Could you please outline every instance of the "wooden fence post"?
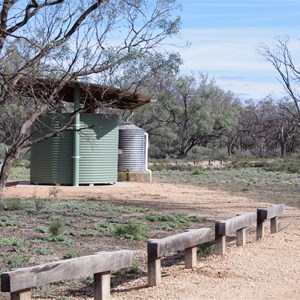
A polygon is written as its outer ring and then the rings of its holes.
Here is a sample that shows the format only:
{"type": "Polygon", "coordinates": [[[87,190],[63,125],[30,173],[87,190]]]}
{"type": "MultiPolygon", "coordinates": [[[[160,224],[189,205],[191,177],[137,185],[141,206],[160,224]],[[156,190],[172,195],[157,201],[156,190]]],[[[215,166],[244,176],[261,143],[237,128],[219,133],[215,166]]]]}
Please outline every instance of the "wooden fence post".
{"type": "Polygon", "coordinates": [[[246,242],[246,229],[244,228],[242,228],[236,231],[236,245],[239,246],[244,246],[246,242]]]}
{"type": "MultiPolygon", "coordinates": [[[[226,235],[224,234],[220,234],[220,227],[222,227],[226,225],[220,222],[222,221],[216,221],[215,224],[215,253],[220,255],[224,255],[225,253],[226,239],[226,235]]],[[[224,232],[225,232],[225,230],[221,230],[224,232]]]]}
{"type": "Polygon", "coordinates": [[[197,247],[190,247],[185,249],[185,267],[186,269],[190,269],[196,267],[197,263],[197,247]]]}
{"type": "Polygon", "coordinates": [[[11,300],[29,300],[33,299],[31,297],[31,289],[24,289],[26,290],[16,291],[18,292],[13,292],[9,295],[11,295],[11,300]]]}
{"type": "Polygon", "coordinates": [[[264,237],[265,235],[265,224],[267,216],[267,213],[265,209],[262,209],[258,208],[257,211],[257,225],[256,234],[257,240],[264,237]]]}
{"type": "Polygon", "coordinates": [[[270,231],[271,229],[271,234],[274,233],[278,233],[278,216],[271,218],[270,221],[271,226],[270,231]]]}
{"type": "Polygon", "coordinates": [[[108,270],[108,272],[99,273],[95,273],[94,276],[94,299],[97,300],[109,300],[110,298],[110,280],[111,274],[108,270]]]}
{"type": "MultiPolygon", "coordinates": [[[[239,246],[244,246],[246,243],[246,228],[244,227],[239,229],[236,232],[236,245],[239,246]]],[[[240,216],[243,214],[239,213],[237,214],[236,215],[236,216],[240,216]]]]}
{"type": "Polygon", "coordinates": [[[157,256],[157,243],[153,242],[154,241],[149,240],[147,244],[148,260],[148,285],[149,287],[156,286],[161,282],[161,258],[157,256]]]}

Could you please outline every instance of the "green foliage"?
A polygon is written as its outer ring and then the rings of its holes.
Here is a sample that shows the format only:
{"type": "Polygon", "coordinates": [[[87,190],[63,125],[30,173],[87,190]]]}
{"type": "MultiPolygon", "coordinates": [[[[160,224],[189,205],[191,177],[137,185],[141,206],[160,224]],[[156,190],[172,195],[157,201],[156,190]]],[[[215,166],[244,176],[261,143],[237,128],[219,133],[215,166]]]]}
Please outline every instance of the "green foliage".
{"type": "Polygon", "coordinates": [[[39,226],[35,229],[39,232],[42,233],[47,233],[49,231],[48,227],[44,226],[39,226]]]}
{"type": "Polygon", "coordinates": [[[34,197],[34,207],[35,211],[39,212],[40,211],[46,208],[48,202],[43,199],[41,199],[34,197]]]}
{"type": "Polygon", "coordinates": [[[207,242],[205,243],[204,243],[198,246],[197,253],[198,257],[205,257],[212,254],[213,252],[214,247],[214,243],[212,242],[207,242]]]}
{"type": "Polygon", "coordinates": [[[9,172],[9,179],[12,180],[28,180],[30,176],[30,170],[27,168],[20,166],[16,167],[12,167],[9,172]]]}
{"type": "Polygon", "coordinates": [[[53,236],[58,236],[62,234],[63,234],[65,225],[63,220],[61,219],[57,219],[53,221],[50,225],[48,231],[49,229],[49,231],[52,235],[53,236]]]}
{"type": "Polygon", "coordinates": [[[273,160],[265,162],[263,165],[264,170],[269,171],[274,171],[272,172],[278,171],[276,172],[295,173],[300,174],[300,159],[298,158],[292,158],[292,157],[287,159],[281,160],[273,160]]]}
{"type": "Polygon", "coordinates": [[[23,245],[25,243],[24,240],[18,237],[13,237],[15,236],[9,237],[1,237],[0,235],[0,247],[19,246],[18,247],[23,245]]]}
{"type": "Polygon", "coordinates": [[[221,140],[223,136],[229,133],[238,122],[240,105],[232,93],[221,90],[215,83],[206,76],[200,75],[198,79],[192,76],[171,76],[163,80],[158,91],[156,96],[158,100],[153,110],[152,114],[155,118],[146,115],[146,122],[143,118],[141,122],[146,130],[148,129],[148,123],[151,130],[150,140],[151,142],[150,156],[155,152],[155,156],[180,158],[184,158],[192,151],[194,147],[202,146],[206,147],[211,144],[214,144],[221,140]]]}
{"type": "Polygon", "coordinates": [[[86,285],[91,286],[94,284],[94,277],[92,275],[88,275],[85,280],[86,285]]]}
{"type": "Polygon", "coordinates": [[[72,236],[80,236],[85,237],[83,236],[88,237],[95,236],[96,234],[96,232],[86,231],[81,231],[77,232],[78,231],[74,232],[70,232],[69,234],[72,236]]]}
{"type": "Polygon", "coordinates": [[[249,157],[247,158],[240,158],[238,159],[236,158],[232,160],[227,164],[225,168],[228,169],[234,169],[253,168],[260,168],[264,167],[268,163],[266,159],[262,159],[258,158],[249,157]]]}
{"type": "Polygon", "coordinates": [[[167,231],[172,231],[172,230],[180,228],[189,226],[190,221],[191,222],[199,222],[200,220],[198,216],[187,216],[180,214],[149,214],[144,217],[147,221],[154,222],[163,222],[159,226],[160,229],[167,231]]]}
{"type": "Polygon", "coordinates": [[[148,168],[151,169],[153,171],[164,171],[162,170],[170,171],[168,170],[175,171],[192,171],[194,168],[194,166],[190,164],[182,163],[167,163],[161,162],[157,161],[159,162],[155,162],[148,168]]]}
{"type": "Polygon", "coordinates": [[[139,223],[135,220],[131,220],[126,224],[110,224],[108,230],[112,236],[113,236],[119,239],[120,239],[143,240],[147,238],[148,231],[147,227],[142,224],[139,223]]]}
{"type": "Polygon", "coordinates": [[[35,288],[35,291],[38,296],[39,294],[39,297],[45,298],[49,298],[51,291],[51,285],[49,284],[43,284],[45,285],[41,285],[35,288]]]}
{"type": "Polygon", "coordinates": [[[137,274],[139,269],[139,265],[137,260],[133,259],[132,264],[130,267],[121,269],[117,271],[116,271],[112,274],[117,275],[134,274],[137,274]]]}
{"type": "Polygon", "coordinates": [[[150,209],[130,206],[126,206],[112,203],[106,202],[107,203],[102,203],[100,207],[100,210],[107,212],[126,213],[131,213],[140,212],[142,213],[147,211],[150,209]]]}
{"type": "Polygon", "coordinates": [[[18,167],[23,168],[23,166],[24,166],[22,162],[18,160],[16,160],[15,162],[14,160],[13,167],[18,168],[18,167]]]}
{"type": "Polygon", "coordinates": [[[82,256],[82,253],[79,251],[81,250],[71,249],[69,250],[63,255],[63,259],[69,259],[78,257],[82,256]]]}
{"type": "Polygon", "coordinates": [[[178,223],[186,223],[190,221],[195,222],[199,221],[198,217],[197,216],[193,216],[191,217],[180,214],[150,214],[146,215],[145,219],[152,222],[163,222],[172,221],[178,223]]]}
{"type": "Polygon", "coordinates": [[[2,220],[4,221],[0,221],[0,227],[13,227],[17,226],[20,227],[21,225],[22,224],[18,221],[14,220],[2,220]]]}
{"type": "Polygon", "coordinates": [[[193,169],[192,174],[195,175],[200,175],[204,173],[205,171],[205,169],[201,167],[196,167],[198,168],[193,169]]]}
{"type": "Polygon", "coordinates": [[[36,252],[39,255],[47,255],[52,254],[54,253],[54,249],[51,247],[45,246],[41,246],[43,247],[38,248],[36,252]]]}
{"type": "MultiPolygon", "coordinates": [[[[5,209],[9,211],[17,211],[22,209],[23,207],[22,203],[20,199],[7,199],[9,200],[5,200],[5,209]]],[[[3,207],[2,208],[3,210],[3,207]]]]}
{"type": "Polygon", "coordinates": [[[25,161],[24,164],[23,164],[25,169],[30,169],[30,161],[25,161]]]}
{"type": "Polygon", "coordinates": [[[133,258],[132,264],[126,271],[127,273],[132,274],[136,274],[138,272],[139,266],[138,261],[134,259],[133,258]]]}
{"type": "Polygon", "coordinates": [[[21,257],[13,257],[8,259],[8,262],[7,262],[11,269],[19,268],[24,267],[26,267],[29,263],[29,257],[24,257],[25,256],[21,257]]]}
{"type": "Polygon", "coordinates": [[[71,243],[71,242],[66,236],[60,235],[56,235],[58,236],[53,236],[48,238],[47,241],[52,242],[65,244],[70,245],[71,243]]]}

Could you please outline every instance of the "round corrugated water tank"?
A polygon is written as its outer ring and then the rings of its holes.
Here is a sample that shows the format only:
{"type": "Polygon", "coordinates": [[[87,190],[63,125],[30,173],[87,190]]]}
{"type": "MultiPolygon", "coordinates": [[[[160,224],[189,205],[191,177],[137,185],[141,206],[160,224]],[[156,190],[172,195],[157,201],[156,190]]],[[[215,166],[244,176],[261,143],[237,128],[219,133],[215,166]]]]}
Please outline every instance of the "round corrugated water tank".
{"type": "Polygon", "coordinates": [[[131,124],[125,125],[119,125],[119,149],[118,172],[145,172],[145,134],[143,129],[131,124]]]}
{"type": "MultiPolygon", "coordinates": [[[[74,161],[74,135],[79,134],[79,184],[111,184],[117,182],[118,154],[118,116],[105,116],[98,114],[89,114],[85,113],[80,115],[80,125],[81,129],[79,133],[73,131],[66,131],[50,139],[41,142],[31,147],[31,163],[30,178],[31,182],[38,184],[60,184],[73,185],[74,171],[73,165],[74,161]]],[[[50,114],[41,118],[34,125],[32,131],[35,137],[41,136],[50,131],[58,129],[69,120],[71,114],[50,114]]]]}

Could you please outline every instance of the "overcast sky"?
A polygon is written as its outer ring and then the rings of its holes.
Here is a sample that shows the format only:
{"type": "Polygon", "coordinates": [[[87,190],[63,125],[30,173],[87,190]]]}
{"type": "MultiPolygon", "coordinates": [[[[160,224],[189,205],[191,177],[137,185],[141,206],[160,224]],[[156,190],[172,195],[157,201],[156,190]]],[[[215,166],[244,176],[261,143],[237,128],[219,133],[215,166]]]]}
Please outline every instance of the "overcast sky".
{"type": "Polygon", "coordinates": [[[182,18],[181,45],[185,39],[191,42],[191,47],[176,49],[181,53],[184,63],[181,69],[182,73],[201,72],[215,78],[216,82],[221,88],[232,91],[242,99],[261,99],[270,94],[279,98],[283,96],[283,89],[278,81],[276,72],[269,63],[265,62],[257,52],[257,48],[262,42],[272,44],[276,36],[290,36],[291,49],[300,49],[300,0],[233,0],[229,1],[223,0],[178,0],[182,5],[182,18]]]}

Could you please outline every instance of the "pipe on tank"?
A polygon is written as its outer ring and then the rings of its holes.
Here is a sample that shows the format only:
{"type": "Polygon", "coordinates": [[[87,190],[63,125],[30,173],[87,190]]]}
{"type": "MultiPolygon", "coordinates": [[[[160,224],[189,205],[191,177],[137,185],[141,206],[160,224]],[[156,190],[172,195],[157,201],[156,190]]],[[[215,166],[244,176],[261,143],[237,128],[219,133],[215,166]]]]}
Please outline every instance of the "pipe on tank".
{"type": "MultiPolygon", "coordinates": [[[[73,186],[79,186],[79,163],[80,155],[79,157],[80,152],[79,148],[80,144],[80,138],[78,130],[80,129],[80,115],[78,112],[75,116],[74,121],[74,132],[73,153],[73,157],[72,155],[73,161],[73,186]]],[[[74,112],[80,108],[80,92],[79,87],[77,84],[74,89],[74,112]]]]}
{"type": "Polygon", "coordinates": [[[144,132],[145,138],[145,171],[148,172],[149,172],[150,176],[150,182],[152,182],[152,172],[149,168],[148,170],[148,152],[149,142],[149,138],[148,133],[144,132]]]}

